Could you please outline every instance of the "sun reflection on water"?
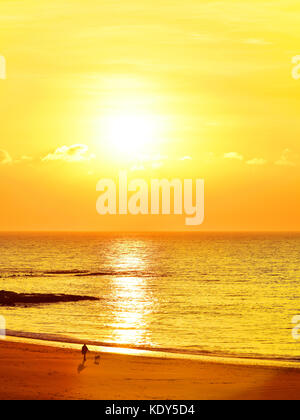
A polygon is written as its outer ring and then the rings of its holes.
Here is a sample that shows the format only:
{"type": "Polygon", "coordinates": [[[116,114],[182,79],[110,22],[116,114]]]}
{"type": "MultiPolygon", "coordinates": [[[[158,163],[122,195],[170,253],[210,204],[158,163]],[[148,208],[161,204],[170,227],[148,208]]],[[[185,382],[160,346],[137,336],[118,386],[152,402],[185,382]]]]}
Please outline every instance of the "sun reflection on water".
{"type": "Polygon", "coordinates": [[[115,265],[116,269],[128,272],[135,272],[134,276],[128,277],[122,276],[114,278],[112,282],[112,297],[113,303],[114,319],[111,325],[113,333],[112,342],[123,344],[144,344],[148,342],[147,338],[149,329],[149,316],[153,309],[153,300],[148,285],[148,278],[135,275],[145,270],[146,263],[143,257],[144,249],[137,244],[131,249],[130,255],[125,243],[118,247],[118,251],[115,257],[115,265]]]}
{"type": "Polygon", "coordinates": [[[151,300],[148,299],[146,295],[146,285],[144,280],[140,278],[133,278],[121,277],[114,280],[115,319],[112,325],[113,329],[113,341],[121,344],[132,343],[140,344],[145,342],[147,331],[147,313],[151,312],[151,300]]]}

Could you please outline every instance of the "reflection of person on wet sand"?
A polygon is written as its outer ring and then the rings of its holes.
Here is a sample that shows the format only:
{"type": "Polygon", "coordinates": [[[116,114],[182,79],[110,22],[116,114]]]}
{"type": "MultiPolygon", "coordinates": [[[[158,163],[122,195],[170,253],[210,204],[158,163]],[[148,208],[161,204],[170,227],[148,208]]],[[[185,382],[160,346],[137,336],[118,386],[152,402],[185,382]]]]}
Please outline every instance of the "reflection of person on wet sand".
{"type": "Polygon", "coordinates": [[[85,362],[86,360],[86,356],[88,351],[89,351],[87,346],[86,345],[85,343],[84,346],[82,348],[83,361],[85,362]]]}

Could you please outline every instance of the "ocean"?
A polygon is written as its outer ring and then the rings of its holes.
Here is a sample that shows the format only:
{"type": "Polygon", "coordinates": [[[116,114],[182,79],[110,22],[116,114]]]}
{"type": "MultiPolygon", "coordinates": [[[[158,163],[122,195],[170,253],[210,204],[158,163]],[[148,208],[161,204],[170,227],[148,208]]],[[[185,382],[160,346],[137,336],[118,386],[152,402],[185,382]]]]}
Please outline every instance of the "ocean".
{"type": "Polygon", "coordinates": [[[5,317],[9,334],[31,336],[32,332],[40,338],[56,337],[67,341],[75,340],[101,344],[189,354],[286,360],[300,361],[300,342],[292,338],[292,318],[300,313],[300,234],[240,233],[167,233],[145,234],[43,233],[4,234],[0,235],[0,290],[31,293],[63,293],[98,297],[99,301],[86,301],[74,303],[61,303],[31,306],[0,307],[0,315],[5,317]]]}

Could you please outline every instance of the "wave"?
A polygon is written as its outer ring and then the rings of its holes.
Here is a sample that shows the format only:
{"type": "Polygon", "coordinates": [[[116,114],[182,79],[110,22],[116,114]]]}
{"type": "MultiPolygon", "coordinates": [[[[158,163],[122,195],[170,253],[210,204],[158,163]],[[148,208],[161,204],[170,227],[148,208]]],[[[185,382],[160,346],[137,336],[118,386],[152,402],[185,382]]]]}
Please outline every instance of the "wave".
{"type": "Polygon", "coordinates": [[[36,272],[37,273],[30,272],[27,272],[23,273],[18,273],[12,274],[2,273],[1,272],[0,277],[5,279],[16,278],[28,278],[41,277],[41,274],[36,272]]]}
{"type": "Polygon", "coordinates": [[[76,274],[84,274],[89,272],[85,270],[79,270],[73,269],[75,270],[54,270],[44,271],[43,274],[56,275],[66,275],[71,274],[69,275],[76,274]]]}
{"type": "Polygon", "coordinates": [[[0,277],[5,278],[32,278],[60,276],[86,277],[114,276],[123,277],[166,277],[169,275],[165,273],[160,273],[148,272],[136,270],[106,270],[98,271],[80,270],[75,269],[71,270],[62,270],[32,271],[28,271],[8,273],[0,273],[0,277]]]}
{"type": "Polygon", "coordinates": [[[99,300],[98,298],[89,296],[60,294],[52,294],[24,293],[15,293],[15,292],[0,290],[0,306],[10,306],[12,307],[20,304],[27,305],[45,304],[65,302],[93,301],[99,300]]]}
{"type": "MultiPolygon", "coordinates": [[[[106,270],[97,271],[81,270],[67,270],[47,271],[43,274],[52,275],[72,275],[76,277],[88,277],[107,276],[111,276],[134,277],[153,277],[154,275],[158,275],[158,273],[141,271],[139,270],[111,270],[106,270]]],[[[168,275],[164,273],[160,273],[159,276],[161,277],[165,277],[168,275]]]]}
{"type": "Polygon", "coordinates": [[[167,277],[167,274],[159,274],[150,272],[134,271],[126,270],[128,271],[117,271],[113,270],[109,271],[110,270],[106,271],[92,272],[81,273],[75,274],[75,276],[79,277],[83,277],[104,276],[108,276],[129,277],[151,277],[156,276],[163,277],[167,277]]]}

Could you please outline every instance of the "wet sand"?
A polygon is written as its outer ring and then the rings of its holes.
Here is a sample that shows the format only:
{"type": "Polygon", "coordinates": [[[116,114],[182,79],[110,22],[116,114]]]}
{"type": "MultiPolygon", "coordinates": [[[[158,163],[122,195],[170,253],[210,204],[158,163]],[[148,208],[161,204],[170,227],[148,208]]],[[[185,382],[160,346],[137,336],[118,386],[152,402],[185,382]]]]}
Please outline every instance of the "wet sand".
{"type": "Polygon", "coordinates": [[[137,356],[103,353],[100,360],[99,364],[95,364],[95,354],[89,352],[87,361],[83,367],[80,351],[5,341],[0,341],[0,399],[35,399],[69,399],[110,399],[114,400],[127,399],[162,399],[194,399],[198,400],[213,399],[300,399],[300,369],[264,367],[216,363],[210,363],[192,360],[137,356]]]}

